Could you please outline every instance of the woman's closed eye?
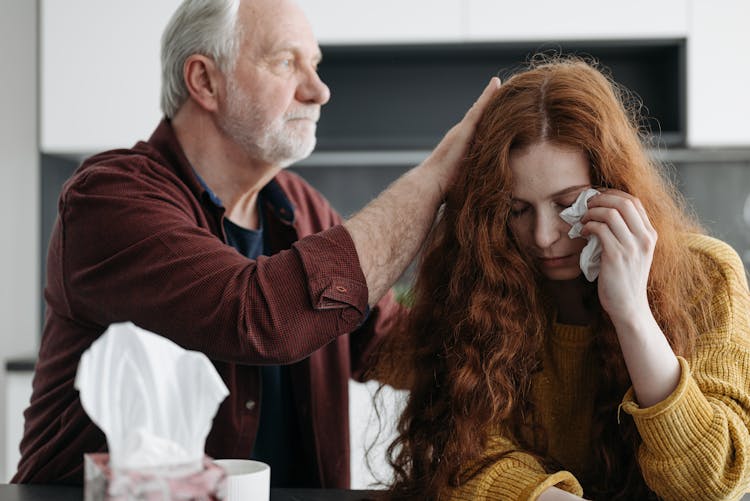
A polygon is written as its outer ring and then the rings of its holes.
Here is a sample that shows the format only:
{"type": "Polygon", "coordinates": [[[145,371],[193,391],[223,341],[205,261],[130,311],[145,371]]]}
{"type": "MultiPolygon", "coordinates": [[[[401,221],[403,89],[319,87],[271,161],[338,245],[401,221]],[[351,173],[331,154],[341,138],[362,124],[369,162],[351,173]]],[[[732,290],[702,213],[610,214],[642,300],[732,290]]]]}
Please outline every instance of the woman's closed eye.
{"type": "MultiPolygon", "coordinates": [[[[571,206],[578,197],[579,193],[574,193],[572,194],[566,194],[563,198],[557,199],[552,199],[548,201],[554,210],[558,213],[571,206]]],[[[513,200],[510,205],[510,215],[513,217],[519,217],[524,215],[529,212],[532,208],[531,204],[520,200],[513,200]]]]}
{"type": "Polygon", "coordinates": [[[575,199],[573,199],[573,200],[569,202],[563,201],[558,201],[553,203],[555,208],[558,212],[561,212],[569,207],[574,203],[575,199]]]}
{"type": "Polygon", "coordinates": [[[558,199],[553,202],[556,208],[559,212],[573,205],[577,199],[581,192],[577,192],[570,195],[566,195],[564,198],[558,199]]]}
{"type": "Polygon", "coordinates": [[[525,203],[517,202],[512,202],[510,209],[510,215],[514,217],[518,217],[529,211],[530,205],[525,203]]]}

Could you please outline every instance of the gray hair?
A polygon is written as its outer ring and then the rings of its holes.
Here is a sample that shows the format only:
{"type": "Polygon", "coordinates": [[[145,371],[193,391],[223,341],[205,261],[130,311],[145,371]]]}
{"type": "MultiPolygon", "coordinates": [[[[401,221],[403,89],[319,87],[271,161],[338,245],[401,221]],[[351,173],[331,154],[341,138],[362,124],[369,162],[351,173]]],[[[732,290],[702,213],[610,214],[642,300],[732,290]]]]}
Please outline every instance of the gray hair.
{"type": "Polygon", "coordinates": [[[240,0],[184,0],[172,16],[162,36],[161,63],[162,71],[161,108],[166,117],[171,119],[190,95],[184,80],[183,71],[186,59],[192,54],[201,54],[213,59],[221,71],[226,74],[232,71],[236,62],[240,44],[241,31],[237,22],[240,0]]]}

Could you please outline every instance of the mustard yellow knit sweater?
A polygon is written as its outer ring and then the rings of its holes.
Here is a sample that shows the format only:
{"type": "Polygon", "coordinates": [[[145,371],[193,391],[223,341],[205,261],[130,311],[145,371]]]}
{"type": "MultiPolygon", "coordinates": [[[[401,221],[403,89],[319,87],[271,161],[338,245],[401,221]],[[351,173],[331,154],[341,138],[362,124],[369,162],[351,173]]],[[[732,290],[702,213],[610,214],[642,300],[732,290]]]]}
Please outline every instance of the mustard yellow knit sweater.
{"type": "MultiPolygon", "coordinates": [[[[668,500],[688,500],[739,499],[750,486],[750,320],[750,296],[743,266],[735,251],[725,243],[709,237],[695,235],[689,237],[688,246],[717,265],[716,283],[711,314],[720,321],[717,329],[702,334],[693,356],[688,360],[680,358],[682,373],[678,386],[668,398],[650,408],[642,408],[635,402],[632,388],[624,395],[621,410],[631,415],[642,438],[638,458],[646,483],[662,498],[668,500]]],[[[532,392],[538,416],[546,431],[550,454],[569,471],[548,472],[529,454],[513,452],[481,469],[463,486],[451,494],[454,501],[508,500],[535,500],[543,490],[553,485],[575,494],[585,496],[579,483],[571,471],[583,475],[592,469],[590,434],[593,410],[593,398],[597,377],[592,350],[593,332],[589,328],[557,324],[548,339],[543,370],[535,380],[532,392]]],[[[487,458],[515,448],[507,437],[492,435],[486,453],[487,458]]]]}

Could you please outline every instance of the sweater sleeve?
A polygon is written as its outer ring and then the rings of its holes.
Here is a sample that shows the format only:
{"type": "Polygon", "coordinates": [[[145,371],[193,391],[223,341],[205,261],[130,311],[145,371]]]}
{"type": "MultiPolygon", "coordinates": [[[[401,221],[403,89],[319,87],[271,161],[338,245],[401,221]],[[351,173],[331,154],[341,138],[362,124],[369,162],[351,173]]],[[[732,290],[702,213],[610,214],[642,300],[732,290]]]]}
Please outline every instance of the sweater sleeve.
{"type": "Polygon", "coordinates": [[[579,496],[583,496],[583,491],[579,483],[569,471],[547,473],[539,462],[530,454],[518,451],[512,442],[499,436],[495,436],[490,439],[488,447],[478,463],[486,465],[473,474],[465,484],[455,489],[451,494],[450,501],[534,501],[546,489],[553,486],[579,496]]]}
{"type": "Polygon", "coordinates": [[[622,409],[633,417],[643,441],[639,451],[638,458],[646,483],[662,498],[668,500],[701,499],[740,499],[750,486],[750,324],[750,301],[745,273],[737,254],[724,243],[702,236],[698,250],[716,263],[716,281],[709,313],[715,321],[714,329],[702,334],[690,359],[679,358],[682,371],[681,378],[675,391],[662,402],[647,408],[639,408],[632,387],[623,398],[622,409]]]}

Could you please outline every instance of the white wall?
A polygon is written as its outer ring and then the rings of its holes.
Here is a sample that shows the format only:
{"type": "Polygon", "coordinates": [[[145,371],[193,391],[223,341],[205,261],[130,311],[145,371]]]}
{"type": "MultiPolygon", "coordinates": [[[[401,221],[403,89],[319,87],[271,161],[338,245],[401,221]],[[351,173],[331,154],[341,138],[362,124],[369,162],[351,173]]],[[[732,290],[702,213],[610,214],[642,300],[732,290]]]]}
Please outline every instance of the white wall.
{"type": "MultiPolygon", "coordinates": [[[[5,359],[9,357],[26,356],[34,353],[37,347],[39,308],[38,272],[39,256],[39,181],[37,133],[37,55],[36,2],[29,0],[0,0],[0,72],[0,155],[0,232],[3,236],[0,245],[0,357],[2,364],[0,374],[0,430],[5,430],[5,359]]],[[[0,452],[18,445],[5,443],[4,434],[0,432],[0,452]]],[[[0,454],[0,472],[5,471],[5,454],[0,454]]]]}

